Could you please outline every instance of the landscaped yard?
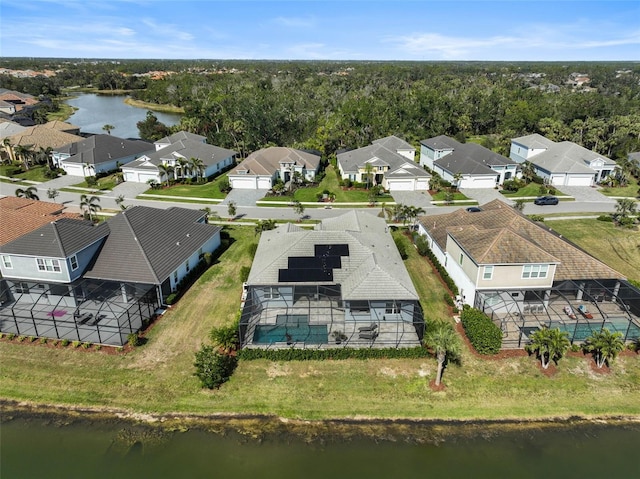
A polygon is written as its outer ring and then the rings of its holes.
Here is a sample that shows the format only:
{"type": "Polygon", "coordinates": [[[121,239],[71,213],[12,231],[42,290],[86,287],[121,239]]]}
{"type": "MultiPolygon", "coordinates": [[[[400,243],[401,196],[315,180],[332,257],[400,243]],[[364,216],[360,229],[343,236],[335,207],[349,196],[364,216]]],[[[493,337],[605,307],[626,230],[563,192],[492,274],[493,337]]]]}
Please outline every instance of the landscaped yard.
{"type": "Polygon", "coordinates": [[[23,180],[42,182],[50,181],[50,179],[45,177],[45,174],[49,167],[43,165],[33,166],[28,170],[17,173],[13,173],[16,171],[16,167],[12,165],[0,165],[0,176],[6,176],[23,180]]]}
{"type": "Polygon", "coordinates": [[[574,219],[570,220],[558,220],[548,221],[547,225],[591,254],[630,279],[640,280],[640,231],[617,227],[612,223],[599,221],[594,219],[574,219]]]}
{"type": "Polygon", "coordinates": [[[630,177],[628,185],[624,187],[618,187],[614,188],[610,187],[602,187],[599,191],[603,194],[608,196],[627,197],[636,198],[640,196],[638,192],[640,187],[636,179],[632,177],[630,177]]]}
{"type": "MultiPolygon", "coordinates": [[[[300,188],[296,190],[293,196],[289,195],[270,196],[262,199],[261,201],[292,201],[296,200],[302,202],[318,202],[317,195],[327,190],[335,194],[335,203],[369,203],[369,190],[359,188],[347,189],[343,189],[340,185],[334,167],[330,165],[326,169],[326,173],[320,184],[316,187],[300,188]]],[[[376,202],[393,202],[392,197],[388,195],[379,196],[376,202]]]]}
{"type": "MultiPolygon", "coordinates": [[[[145,412],[187,412],[203,414],[230,413],[263,414],[312,419],[333,417],[418,418],[526,418],[583,415],[640,415],[640,355],[618,357],[610,374],[594,374],[588,359],[579,355],[563,358],[554,377],[550,378],[541,373],[534,358],[480,359],[465,349],[459,366],[448,366],[444,376],[445,390],[436,392],[427,385],[436,372],[436,360],[431,358],[415,359],[272,362],[267,360],[241,361],[230,381],[216,391],[202,390],[193,374],[194,353],[207,338],[210,327],[231,323],[238,309],[241,295],[240,268],[250,264],[250,245],[258,241],[252,227],[234,227],[230,231],[234,241],[211,268],[155,326],[148,336],[148,343],[125,355],[70,349],[54,349],[36,344],[0,342],[0,397],[20,401],[114,408],[145,412]]],[[[409,246],[407,265],[421,295],[427,318],[447,317],[442,297],[444,290],[426,262],[409,246]]]]}
{"type": "Polygon", "coordinates": [[[79,183],[72,185],[76,187],[87,188],[91,188],[99,190],[112,190],[118,183],[117,176],[116,174],[113,174],[103,177],[97,179],[97,184],[93,185],[87,184],[86,180],[79,183]]]}
{"type": "MultiPolygon", "coordinates": [[[[540,193],[540,184],[534,183],[532,182],[514,192],[501,191],[501,194],[506,197],[509,198],[535,197],[547,195],[549,193],[540,193]]],[[[558,197],[566,196],[560,190],[556,189],[554,196],[560,196],[558,197]]]]}
{"type": "MultiPolygon", "coordinates": [[[[448,191],[443,190],[436,193],[431,194],[433,201],[446,201],[447,199],[448,191]]],[[[454,201],[474,201],[459,191],[455,191],[451,199],[454,201]]]]}
{"type": "Polygon", "coordinates": [[[190,185],[186,184],[178,184],[168,187],[163,187],[159,189],[149,189],[143,194],[148,194],[168,196],[190,197],[197,198],[222,199],[226,198],[226,194],[220,191],[219,185],[223,178],[228,176],[224,174],[215,178],[213,181],[201,184],[194,184],[190,185]]]}

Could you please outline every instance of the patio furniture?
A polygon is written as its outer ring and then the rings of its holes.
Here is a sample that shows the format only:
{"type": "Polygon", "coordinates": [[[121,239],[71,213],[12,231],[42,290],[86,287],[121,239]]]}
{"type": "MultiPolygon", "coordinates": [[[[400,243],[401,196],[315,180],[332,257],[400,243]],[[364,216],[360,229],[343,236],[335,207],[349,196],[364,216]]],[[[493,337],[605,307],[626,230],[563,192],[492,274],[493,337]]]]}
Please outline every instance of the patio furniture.
{"type": "Polygon", "coordinates": [[[378,327],[376,323],[372,323],[368,326],[363,326],[358,328],[358,331],[361,332],[373,332],[378,327]]]}
{"type": "Polygon", "coordinates": [[[102,314],[98,315],[94,318],[88,321],[87,322],[88,325],[93,326],[97,325],[101,320],[107,317],[107,315],[105,314],[102,314]]]}
{"type": "Polygon", "coordinates": [[[84,313],[79,316],[76,319],[77,324],[83,324],[90,320],[93,316],[93,314],[91,313],[84,313]]]}
{"type": "Polygon", "coordinates": [[[359,339],[363,339],[373,341],[377,338],[379,332],[373,331],[369,332],[363,332],[359,333],[359,339]]]}
{"type": "Polygon", "coordinates": [[[582,315],[584,317],[587,319],[593,319],[593,315],[588,311],[585,305],[579,305],[577,309],[582,315]]]}
{"type": "Polygon", "coordinates": [[[572,306],[565,306],[564,308],[564,312],[572,319],[576,319],[576,316],[571,307],[572,306]]]}

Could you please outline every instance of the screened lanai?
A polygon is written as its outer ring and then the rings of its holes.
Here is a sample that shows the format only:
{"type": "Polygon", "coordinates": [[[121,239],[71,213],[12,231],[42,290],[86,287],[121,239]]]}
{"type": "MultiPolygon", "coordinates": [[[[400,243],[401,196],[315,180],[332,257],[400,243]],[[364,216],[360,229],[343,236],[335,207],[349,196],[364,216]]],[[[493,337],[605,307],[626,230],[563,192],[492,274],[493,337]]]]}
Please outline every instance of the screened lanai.
{"type": "Polygon", "coordinates": [[[284,348],[318,349],[335,348],[393,348],[419,346],[423,337],[425,325],[422,310],[418,301],[412,300],[402,301],[366,300],[350,301],[341,299],[341,289],[339,285],[299,285],[283,286],[278,287],[249,287],[243,307],[240,325],[240,338],[242,347],[273,349],[284,348]]]}
{"type": "Polygon", "coordinates": [[[27,336],[40,337],[118,346],[124,345],[130,333],[139,331],[154,314],[159,305],[155,285],[84,279],[68,284],[52,284],[6,279],[0,282],[0,332],[27,336]]]}
{"type": "Polygon", "coordinates": [[[580,344],[594,332],[598,332],[605,328],[612,332],[619,332],[625,341],[633,341],[640,337],[640,290],[624,280],[569,280],[555,283],[552,289],[519,291],[509,290],[476,291],[475,307],[485,312],[503,332],[503,348],[521,348],[526,345],[532,332],[542,327],[557,328],[567,333],[570,342],[580,344]]]}

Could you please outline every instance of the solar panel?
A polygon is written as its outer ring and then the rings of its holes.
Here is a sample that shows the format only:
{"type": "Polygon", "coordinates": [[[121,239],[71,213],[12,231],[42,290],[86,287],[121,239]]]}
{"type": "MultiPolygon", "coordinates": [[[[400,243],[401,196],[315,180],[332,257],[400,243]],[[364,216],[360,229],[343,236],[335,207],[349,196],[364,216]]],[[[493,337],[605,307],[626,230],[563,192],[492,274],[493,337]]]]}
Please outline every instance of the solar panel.
{"type": "Polygon", "coordinates": [[[341,244],[321,245],[314,245],[314,256],[305,257],[293,256],[288,258],[288,269],[279,269],[279,282],[329,282],[333,281],[333,270],[341,268],[341,257],[349,255],[348,244],[341,244]]]}

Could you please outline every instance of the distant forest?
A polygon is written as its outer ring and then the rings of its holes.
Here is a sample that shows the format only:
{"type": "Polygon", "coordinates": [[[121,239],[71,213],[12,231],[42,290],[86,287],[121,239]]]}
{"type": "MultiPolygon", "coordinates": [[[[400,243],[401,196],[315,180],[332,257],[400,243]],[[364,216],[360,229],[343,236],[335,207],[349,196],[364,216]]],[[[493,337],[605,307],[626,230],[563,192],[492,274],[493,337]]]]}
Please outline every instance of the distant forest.
{"type": "MultiPolygon", "coordinates": [[[[365,146],[375,139],[394,134],[417,146],[420,140],[443,134],[465,141],[475,141],[506,155],[511,138],[537,132],[555,141],[570,140],[614,159],[625,158],[629,152],[640,150],[640,64],[631,62],[556,63],[480,62],[351,62],[321,61],[202,61],[14,59],[2,58],[0,67],[13,69],[56,70],[56,76],[24,78],[0,74],[0,87],[46,96],[62,95],[64,88],[75,86],[96,88],[102,90],[129,90],[134,99],[183,107],[186,112],[174,130],[182,129],[207,136],[209,143],[237,150],[244,156],[263,147],[276,145],[318,150],[329,157],[339,149],[365,146]],[[154,80],[147,72],[173,72],[154,80]]],[[[141,134],[150,140],[158,130],[147,124],[141,134]]]]}

